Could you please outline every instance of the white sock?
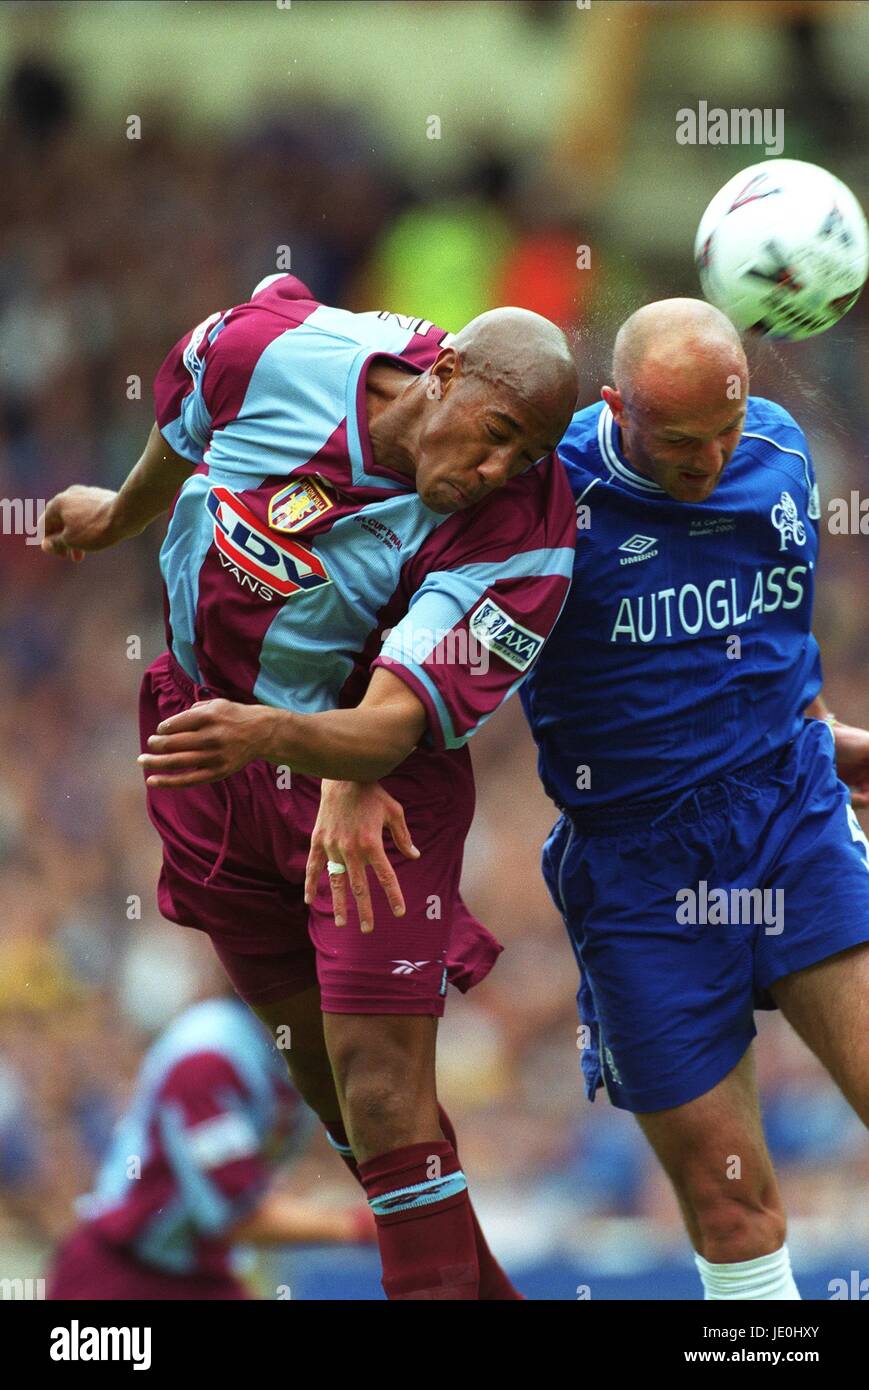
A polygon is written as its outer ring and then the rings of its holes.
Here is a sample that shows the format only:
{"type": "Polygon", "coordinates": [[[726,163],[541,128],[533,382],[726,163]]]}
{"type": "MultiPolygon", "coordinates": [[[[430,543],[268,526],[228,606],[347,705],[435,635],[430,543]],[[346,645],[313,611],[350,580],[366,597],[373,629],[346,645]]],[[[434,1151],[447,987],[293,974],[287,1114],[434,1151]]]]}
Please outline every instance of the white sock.
{"type": "Polygon", "coordinates": [[[742,1262],[717,1264],[708,1262],[696,1252],[694,1258],[703,1284],[705,1300],[770,1300],[789,1301],[800,1300],[800,1295],[793,1277],[788,1249],[785,1243],[780,1249],[770,1254],[742,1262]]]}

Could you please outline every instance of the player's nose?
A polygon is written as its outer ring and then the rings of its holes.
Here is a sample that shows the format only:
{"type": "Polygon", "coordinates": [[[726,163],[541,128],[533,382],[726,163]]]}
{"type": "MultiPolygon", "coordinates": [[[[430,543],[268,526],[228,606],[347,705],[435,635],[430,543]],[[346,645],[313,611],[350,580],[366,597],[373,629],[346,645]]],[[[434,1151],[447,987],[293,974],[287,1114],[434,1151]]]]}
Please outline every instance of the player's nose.
{"type": "Polygon", "coordinates": [[[711,441],[699,450],[695,466],[712,476],[718,473],[722,467],[725,460],[724,450],[718,441],[711,441]]]}
{"type": "Polygon", "coordinates": [[[480,480],[488,491],[504,485],[511,475],[511,468],[513,461],[513,450],[497,449],[487,454],[477,467],[477,473],[480,480]]]}

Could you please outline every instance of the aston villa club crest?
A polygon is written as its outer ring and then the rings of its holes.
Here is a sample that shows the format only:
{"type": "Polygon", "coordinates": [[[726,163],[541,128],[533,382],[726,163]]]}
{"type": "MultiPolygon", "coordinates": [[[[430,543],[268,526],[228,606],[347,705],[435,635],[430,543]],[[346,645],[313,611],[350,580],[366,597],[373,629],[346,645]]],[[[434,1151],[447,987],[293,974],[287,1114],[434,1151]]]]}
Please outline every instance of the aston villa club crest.
{"type": "Polygon", "coordinates": [[[315,519],[331,509],[334,503],[323,489],[312,478],[303,478],[278,491],[271,499],[269,505],[268,520],[271,527],[282,532],[296,532],[311,524],[315,519]]]}

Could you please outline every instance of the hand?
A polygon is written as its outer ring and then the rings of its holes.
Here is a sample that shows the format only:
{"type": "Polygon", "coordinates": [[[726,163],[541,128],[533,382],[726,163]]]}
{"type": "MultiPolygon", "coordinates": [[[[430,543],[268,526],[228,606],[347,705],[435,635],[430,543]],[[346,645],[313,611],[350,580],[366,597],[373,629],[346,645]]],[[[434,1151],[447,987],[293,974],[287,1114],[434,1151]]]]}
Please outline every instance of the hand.
{"type": "Polygon", "coordinates": [[[42,519],[43,533],[41,548],[45,553],[69,558],[77,562],[83,559],[86,552],[102,550],[125,538],[125,534],[119,527],[115,510],[118,493],[102,488],[74,485],[52,498],[47,505],[42,519]]]}
{"type": "Polygon", "coordinates": [[[254,760],[265,756],[274,711],[267,706],[242,704],[223,699],[196,702],[191,708],[160,723],[155,734],[148,738],[149,753],[140,754],[138,761],[147,774],[146,784],[155,787],[185,787],[222,779],[254,760]]]}
{"type": "Polygon", "coordinates": [[[851,803],[856,810],[869,807],[869,731],[844,724],[837,723],[831,726],[834,735],[836,767],[839,776],[851,789],[851,803]]]}
{"type": "Polygon", "coordinates": [[[413,844],[401,805],[377,783],[355,783],[323,780],[319,812],[312,836],[305,883],[305,902],[312,902],[322,873],[329,859],[346,865],[346,874],[329,876],[336,926],[346,926],[347,916],[346,886],[348,878],[357,905],[361,931],[368,934],[374,930],[373,912],[367,878],[367,865],[372,868],[383,889],[394,916],[403,916],[406,908],[396,874],[386,854],[383,841],[383,826],[387,826],[398,850],[408,858],[418,858],[420,853],[413,844]]]}

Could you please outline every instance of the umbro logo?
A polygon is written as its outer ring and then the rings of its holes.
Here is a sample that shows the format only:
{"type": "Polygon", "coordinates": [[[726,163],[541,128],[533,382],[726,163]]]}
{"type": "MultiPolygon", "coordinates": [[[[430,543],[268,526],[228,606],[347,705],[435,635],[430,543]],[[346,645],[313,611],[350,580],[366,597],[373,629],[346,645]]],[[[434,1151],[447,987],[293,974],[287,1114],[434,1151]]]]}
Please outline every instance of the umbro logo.
{"type": "Polygon", "coordinates": [[[419,971],[430,962],[426,960],[420,962],[416,962],[408,960],[395,960],[392,962],[397,968],[390,972],[394,975],[409,976],[419,971]]]}
{"type": "Polygon", "coordinates": [[[619,551],[626,553],[624,558],[619,559],[621,565],[636,563],[653,558],[658,552],[654,548],[657,544],[657,539],[637,532],[618,547],[619,551]]]}

